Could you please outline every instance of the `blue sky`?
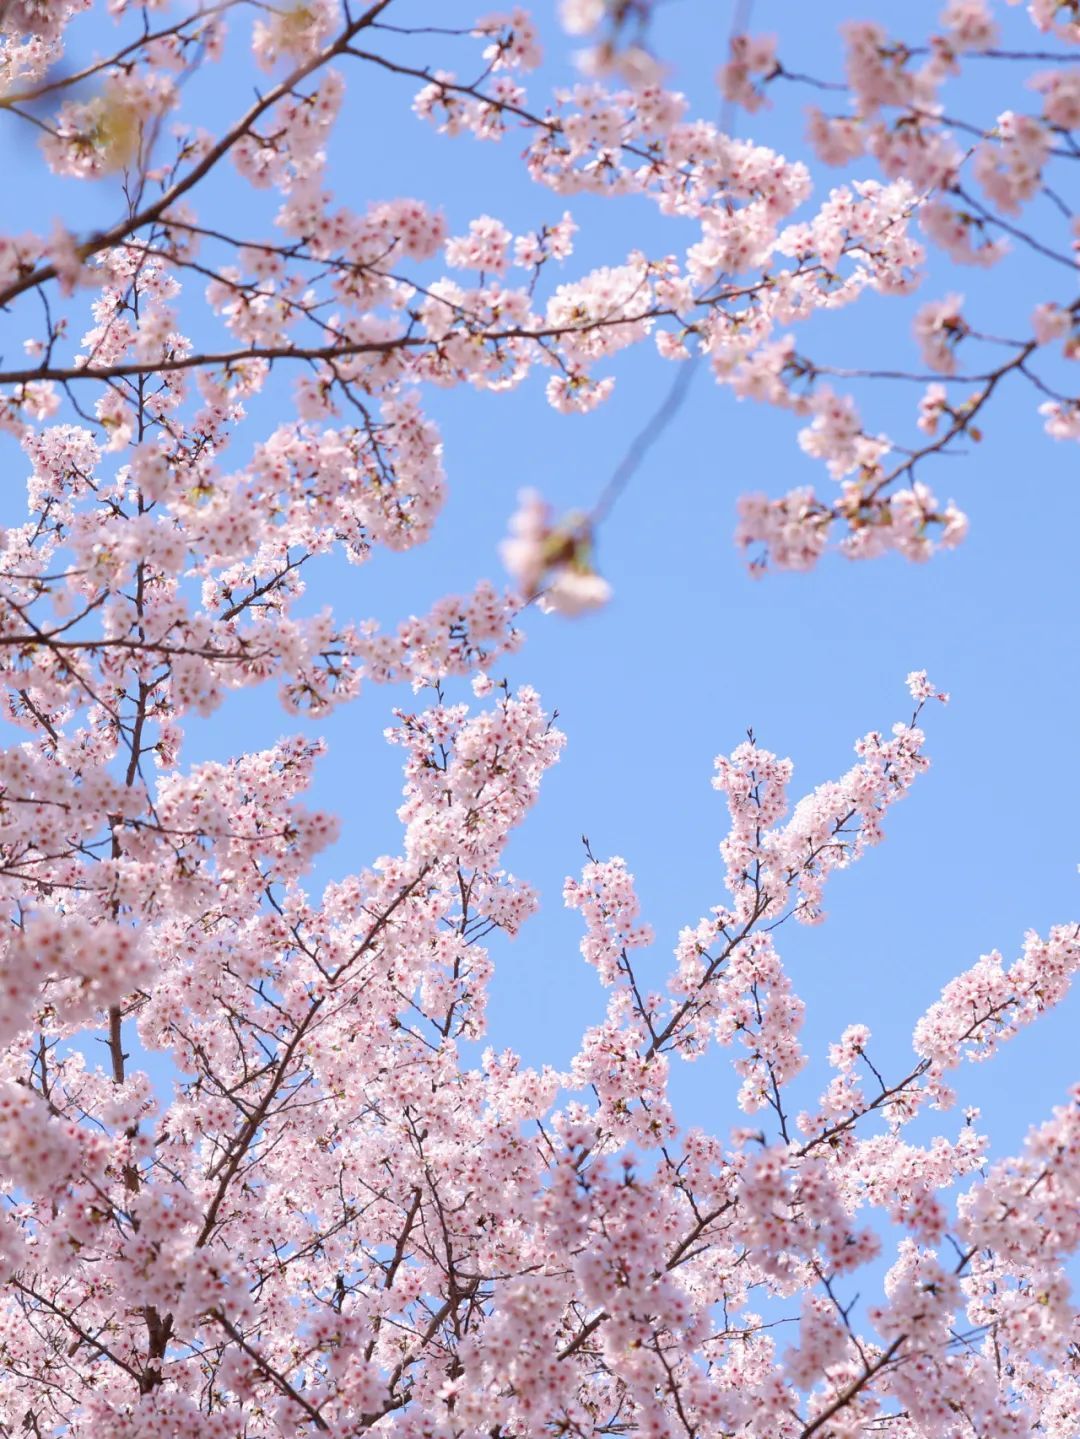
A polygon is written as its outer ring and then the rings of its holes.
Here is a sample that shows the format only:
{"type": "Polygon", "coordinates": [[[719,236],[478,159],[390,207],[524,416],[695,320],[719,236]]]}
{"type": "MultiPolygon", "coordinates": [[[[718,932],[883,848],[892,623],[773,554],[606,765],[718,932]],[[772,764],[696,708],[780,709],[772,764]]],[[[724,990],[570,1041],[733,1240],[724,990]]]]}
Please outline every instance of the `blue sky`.
{"type": "MultiPolygon", "coordinates": [[[[805,1042],[814,1059],[801,1100],[823,1087],[825,1045],[856,1019],[874,1029],[873,1058],[888,1077],[907,1068],[912,1025],[949,978],[994,946],[1014,957],[1029,926],[1041,931],[1076,914],[1079,771],[1073,756],[1077,702],[1075,546],[1080,524],[1076,450],[1045,438],[1030,390],[1005,391],[986,418],[984,444],[928,469],[924,478],[971,515],[971,536],[959,551],[918,567],[894,557],[858,564],[830,555],[814,574],[749,578],[731,541],[738,493],[830,481],[798,448],[792,418],[733,398],[702,370],[680,415],[648,457],[599,535],[599,561],[616,594],[607,610],[577,622],[530,615],[525,649],[495,673],[537,687],[570,739],[534,814],[510,845],[510,867],[540,888],[544,907],[515,943],[500,946],[490,1011],[491,1043],[518,1047],[528,1062],[567,1063],[582,1029],[601,1015],[606,996],[578,954],[579,918],[561,909],[562,878],[580,867],[584,832],[598,856],[625,855],[658,938],[643,966],[660,988],[678,929],[725,899],[717,845],[725,830],[724,800],[709,787],[713,755],[736,746],[750,724],[763,744],[796,760],[793,796],[849,767],[855,737],[910,714],[904,675],[923,667],[954,701],[928,714],[933,770],[888,818],[886,844],[830,883],[825,926],[783,931],[780,946],[807,1007],[805,1042]]],[[[432,543],[405,556],[378,555],[361,570],[330,560],[312,578],[309,602],[389,623],[485,576],[502,581],[496,550],[520,487],[536,486],[558,507],[588,507],[675,375],[646,345],[618,360],[614,398],[591,417],[561,417],[547,407],[540,378],[507,396],[431,391],[424,400],[443,431],[450,498],[432,543]]],[[[352,67],[348,103],[332,149],[331,183],[347,204],[415,194],[441,205],[455,234],[486,212],[522,232],[572,209],[582,228],[566,278],[637,249],[677,252],[693,235],[640,200],[564,199],[527,183],[514,134],[497,147],[441,137],[410,114],[415,83],[352,67]]],[[[306,727],[253,691],[234,698],[213,718],[189,723],[189,759],[220,758],[305,727],[330,741],[312,796],[343,815],[343,840],[319,865],[320,879],[347,872],[398,846],[399,755],[380,739],[395,704],[412,705],[410,693],[369,686],[358,702],[306,727]]],[[[1076,1079],[1075,1001],[1013,1040],[991,1065],[962,1075],[961,1101],[980,1104],[998,1152],[1012,1149],[1076,1079]]],[[[697,114],[719,114],[713,74],[725,51],[731,4],[670,0],[660,7],[654,40],[697,114]]],[[[989,275],[935,265],[919,299],[961,289],[990,328],[1015,332],[1038,299],[1072,297],[1067,273],[1017,254],[989,275]]],[[[909,326],[916,301],[870,298],[814,327],[806,349],[839,363],[919,366],[909,326]]],[[[47,226],[55,214],[87,227],[115,213],[115,189],[43,183],[25,131],[5,115],[0,153],[24,227],[47,226]]],[[[802,7],[757,0],[751,28],[781,33],[781,55],[832,78],[841,74],[840,3],[802,7]]],[[[678,1073],[683,1119],[722,1132],[739,1120],[727,1054],[678,1073]]],[[[193,81],[188,99],[209,128],[240,111],[251,77],[238,59],[193,81]]],[[[987,121],[1005,105],[1030,103],[1012,71],[973,61],[963,112],[987,121]]],[[[763,116],[739,118],[740,132],[803,155],[803,94],[790,89],[763,116]]],[[[920,387],[874,386],[859,392],[869,424],[910,439],[920,387]]],[[[198,204],[235,223],[273,210],[224,171],[198,204]]],[[[547,3],[536,6],[551,60],[528,87],[539,102],[548,83],[572,80],[568,51],[547,3]]],[[[287,382],[279,379],[256,408],[240,444],[249,445],[289,410],[287,382]]],[[[415,41],[409,54],[468,72],[473,41],[415,41]]],[[[98,7],[77,30],[88,55],[109,25],[98,7]]],[[[932,26],[938,5],[904,5],[912,37],[932,26]]],[[[400,21],[431,22],[431,0],[399,0],[400,21]]],[[[474,19],[473,5],[439,0],[438,24],[474,19]]],[[[1038,39],[1021,12],[1001,8],[1011,38],[1038,39]]],[[[12,489],[26,465],[8,449],[12,489]]],[[[818,198],[840,178],[818,171],[818,198]]],[[[22,312],[4,335],[28,333],[22,312]]],[[[875,6],[895,22],[897,6],[875,6]]]]}

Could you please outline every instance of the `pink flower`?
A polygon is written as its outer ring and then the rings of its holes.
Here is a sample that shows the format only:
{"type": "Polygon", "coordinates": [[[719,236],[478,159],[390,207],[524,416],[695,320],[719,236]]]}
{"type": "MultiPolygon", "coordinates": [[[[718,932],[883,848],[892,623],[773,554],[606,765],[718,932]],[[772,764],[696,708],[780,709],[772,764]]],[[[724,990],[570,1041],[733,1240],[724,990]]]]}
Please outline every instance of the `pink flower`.
{"type": "Polygon", "coordinates": [[[924,361],[930,368],[946,374],[954,374],[956,367],[955,350],[968,329],[961,313],[963,296],[952,294],[939,301],[931,302],[921,307],[915,319],[914,332],[920,344],[924,361]]]}
{"type": "Polygon", "coordinates": [[[576,616],[589,610],[602,607],[610,600],[612,593],[610,584],[595,572],[585,572],[563,567],[555,572],[548,586],[540,597],[540,607],[568,616],[576,616]]]}
{"type": "Polygon", "coordinates": [[[776,49],[776,37],[771,35],[753,36],[740,34],[733,37],[730,47],[730,59],[717,73],[717,82],[725,98],[740,105],[751,113],[765,104],[764,89],[754,84],[754,76],[760,76],[768,80],[777,70],[776,49]]]}
{"type": "Polygon", "coordinates": [[[603,19],[606,7],[605,0],[560,0],[560,19],[565,32],[575,35],[584,35],[595,29],[603,19]]]}
{"type": "Polygon", "coordinates": [[[912,671],[907,677],[907,686],[912,698],[921,704],[927,700],[933,698],[943,703],[948,703],[949,695],[943,692],[936,692],[927,677],[926,671],[912,671]]]}
{"type": "Polygon", "coordinates": [[[507,265],[507,254],[512,234],[500,222],[488,216],[483,216],[470,222],[468,236],[448,239],[446,243],[446,259],[448,264],[456,268],[464,268],[502,273],[507,265]]]}
{"type": "Polygon", "coordinates": [[[953,45],[960,51],[972,50],[977,51],[992,48],[998,41],[998,28],[992,17],[987,0],[950,0],[940,18],[953,45]]]}
{"type": "Polygon", "coordinates": [[[1032,327],[1035,337],[1039,344],[1048,344],[1069,334],[1074,326],[1074,320],[1069,311],[1052,302],[1044,302],[1036,306],[1032,314],[1032,327]]]}

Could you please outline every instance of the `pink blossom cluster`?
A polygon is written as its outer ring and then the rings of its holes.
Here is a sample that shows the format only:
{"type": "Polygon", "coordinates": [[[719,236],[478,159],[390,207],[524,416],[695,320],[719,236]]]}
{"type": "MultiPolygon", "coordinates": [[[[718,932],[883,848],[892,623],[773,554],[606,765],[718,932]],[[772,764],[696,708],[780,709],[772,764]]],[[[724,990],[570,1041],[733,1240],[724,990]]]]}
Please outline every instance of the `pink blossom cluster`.
{"type": "MultiPolygon", "coordinates": [[[[822,921],[825,887],[882,839],[886,815],[927,769],[922,709],[946,698],[920,669],[908,674],[911,719],[862,737],[848,771],[794,799],[792,764],[750,738],[715,763],[729,822],[720,846],[727,897],[680,930],[664,962],[627,863],[593,855],[563,893],[585,927],[579,951],[607,996],[563,1060],[530,1067],[487,1028],[508,946],[541,904],[508,855],[565,743],[537,692],[496,678],[527,603],[575,615],[610,598],[593,550],[619,486],[565,518],[526,492],[501,550],[514,592],[478,579],[392,626],[355,618],[330,566],[413,552],[436,532],[448,493],[442,439],[426,408],[431,389],[499,394],[541,377],[549,404],[579,421],[615,393],[616,372],[634,347],[681,366],[700,356],[717,383],[796,418],[801,449],[836,488],[743,497],[738,538],[755,563],[809,569],[834,540],[852,557],[895,551],[917,561],[962,539],[967,520],[921,479],[923,462],[980,433],[1002,384],[1032,381],[1052,437],[1080,438],[1080,403],[1056,375],[1078,356],[1080,303],[1049,281],[1027,303],[1030,333],[1000,338],[952,293],[920,305],[913,322],[924,363],[916,449],[864,422],[864,395],[795,344],[862,297],[902,309],[939,250],[956,263],[1005,265],[1045,200],[1058,218],[1031,253],[1075,267],[1080,230],[1052,201],[1080,112],[1067,46],[1080,42],[1075,6],[1034,0],[1028,14],[1043,47],[1019,99],[977,122],[951,116],[967,62],[998,64],[1002,24],[986,0],[948,0],[933,33],[907,44],[874,20],[848,23],[844,103],[810,115],[810,144],[820,161],[860,171],[815,197],[810,165],[693,113],[652,50],[651,5],[563,0],[561,24],[586,42],[574,75],[546,94],[545,21],[516,6],[469,23],[413,23],[396,3],[197,7],[14,0],[0,12],[2,119],[31,131],[59,195],[90,183],[113,217],[0,235],[0,307],[16,339],[0,364],[0,423],[26,484],[25,511],[0,532],[0,663],[8,727],[0,755],[0,1384],[0,1434],[70,1439],[498,1439],[625,1434],[690,1439],[1075,1438],[1080,1402],[1068,1268],[1080,1242],[1080,1107],[1073,1093],[1012,1157],[993,1151],[970,1107],[947,1133],[929,1132],[975,1062],[1065,1000],[1080,958],[1076,924],[1030,933],[1011,966],[994,951],[918,1002],[911,1060],[894,1073],[857,1017],[834,1024],[823,1087],[805,1089],[816,1060],[782,925],[822,921]],[[325,746],[306,734],[207,758],[184,733],[239,692],[273,683],[285,712],[318,717],[357,698],[368,682],[408,686],[386,734],[404,768],[398,839],[326,881],[340,822],[308,799],[325,746]],[[492,183],[478,214],[412,197],[354,199],[342,128],[374,72],[436,130],[489,142],[512,136],[526,179],[580,206],[506,223],[492,183]],[[739,1128],[685,1126],[680,1065],[717,1050],[731,1058],[739,1128]],[[225,56],[254,78],[233,119],[208,133],[188,81],[225,56]],[[657,215],[612,252],[577,231],[602,201],[657,215]],[[341,613],[314,603],[318,574],[330,575],[341,613]]],[[[719,79],[728,105],[756,110],[802,78],[777,40],[736,35],[719,79]]],[[[557,945],[540,953],[559,986],[557,945]]]]}
{"type": "Polygon", "coordinates": [[[776,36],[753,36],[738,34],[732,37],[730,58],[718,73],[717,81],[726,99],[753,113],[765,103],[763,91],[754,84],[754,76],[769,78],[775,70],[776,36]]]}

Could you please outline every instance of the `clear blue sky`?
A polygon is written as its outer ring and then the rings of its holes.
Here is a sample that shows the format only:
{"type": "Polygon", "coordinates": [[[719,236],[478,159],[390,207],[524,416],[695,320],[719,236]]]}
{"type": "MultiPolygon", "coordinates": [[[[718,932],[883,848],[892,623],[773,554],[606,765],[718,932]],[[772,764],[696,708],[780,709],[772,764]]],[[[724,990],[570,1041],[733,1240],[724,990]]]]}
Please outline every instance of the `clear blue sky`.
{"type": "MultiPolygon", "coordinates": [[[[516,942],[498,947],[490,1041],[519,1048],[528,1062],[567,1063],[582,1029],[601,1015],[606,996],[578,954],[579,918],[561,909],[562,878],[580,867],[583,831],[599,856],[625,855],[659,939],[644,966],[659,988],[678,929],[725,899],[717,844],[725,831],[723,799],[710,789],[712,759],[753,727],[762,743],[796,760],[795,796],[850,764],[854,738],[909,714],[904,675],[923,667],[954,701],[929,715],[932,771],[887,821],[887,843],[831,883],[824,927],[784,931],[780,946],[808,1008],[805,1043],[815,1059],[801,1093],[810,1100],[825,1083],[824,1048],[852,1020],[872,1026],[875,1060],[887,1076],[908,1064],[912,1024],[949,978],[994,946],[1014,957],[1029,926],[1042,931],[1077,914],[1076,616],[1077,452],[1044,437],[1031,391],[1006,392],[987,417],[983,446],[928,470],[924,477],[971,515],[971,535],[962,550],[919,568],[894,557],[856,565],[833,555],[814,574],[750,580],[731,542],[739,491],[829,483],[820,466],[799,451],[791,418],[735,400],[701,371],[681,415],[648,458],[601,533],[600,562],[616,593],[608,610],[577,623],[531,615],[525,649],[496,673],[537,687],[570,737],[562,764],[548,777],[538,809],[510,846],[511,867],[540,888],[544,907],[516,942]]],[[[589,418],[555,415],[536,381],[507,396],[435,391],[425,401],[442,428],[451,498],[431,544],[404,557],[380,555],[362,570],[329,561],[313,576],[309,602],[388,623],[484,576],[502,580],[495,550],[521,487],[534,485],[562,507],[588,507],[675,373],[647,347],[619,359],[614,398],[589,418]]],[[[452,234],[485,211],[523,232],[572,208],[582,228],[566,277],[624,258],[629,247],[675,252],[692,234],[642,202],[560,198],[527,183],[514,134],[499,147],[440,137],[410,114],[415,83],[352,67],[349,102],[332,151],[332,182],[345,203],[418,194],[445,209],[452,234]]],[[[347,872],[398,846],[399,755],[380,741],[394,705],[413,703],[409,692],[369,687],[358,702],[311,727],[330,741],[312,799],[343,814],[343,840],[320,865],[320,878],[347,872]]],[[[1016,1038],[990,1066],[963,1074],[960,1103],[980,1103],[999,1152],[1013,1148],[1076,1079],[1076,1001],[1016,1038]]],[[[713,71],[724,56],[731,4],[672,0],[661,7],[654,38],[698,114],[717,116],[713,71]]],[[[990,328],[1016,329],[1038,298],[1071,297],[1068,273],[1018,257],[989,275],[937,266],[921,298],[961,289],[990,328]]],[[[42,185],[26,130],[4,116],[0,154],[24,227],[94,223],[114,213],[112,186],[42,185]]],[[[869,299],[813,331],[817,353],[848,364],[917,365],[908,301],[869,299]]],[[[781,54],[833,78],[841,71],[836,25],[850,13],[834,0],[806,7],[757,0],[752,28],[781,33],[781,54]]],[[[261,693],[244,693],[206,722],[189,721],[189,759],[223,758],[298,728],[261,693]]],[[[728,1055],[721,1052],[676,1077],[684,1120],[724,1133],[738,1119],[728,1055]]],[[[189,97],[208,127],[240,111],[250,78],[238,63],[194,80],[189,97]]],[[[771,113],[739,120],[740,131],[801,154],[804,94],[788,90],[771,113]]],[[[985,63],[965,92],[965,113],[984,119],[1027,98],[1015,77],[985,63]]],[[[864,390],[867,422],[910,438],[918,386],[864,390]]],[[[236,224],[273,209],[224,173],[213,187],[219,217],[236,224]]],[[[485,8],[454,0],[398,0],[403,22],[457,24],[485,8]]],[[[538,101],[551,79],[568,80],[567,49],[547,3],[536,6],[552,60],[528,87],[538,101]]],[[[241,443],[249,444],[290,410],[284,378],[256,408],[241,443]]],[[[415,57],[468,72],[472,41],[412,42],[415,57]]],[[[855,4],[855,14],[902,15],[916,38],[931,26],[940,5],[855,4]]],[[[103,47],[109,24],[98,7],[78,28],[86,53],[103,47]]],[[[1000,7],[1011,36],[1037,39],[1022,12],[1000,7]]],[[[8,448],[9,491],[18,489],[26,463],[8,448]]],[[[839,178],[820,172],[818,196],[839,178]]],[[[4,336],[29,332],[20,315],[4,336]]]]}

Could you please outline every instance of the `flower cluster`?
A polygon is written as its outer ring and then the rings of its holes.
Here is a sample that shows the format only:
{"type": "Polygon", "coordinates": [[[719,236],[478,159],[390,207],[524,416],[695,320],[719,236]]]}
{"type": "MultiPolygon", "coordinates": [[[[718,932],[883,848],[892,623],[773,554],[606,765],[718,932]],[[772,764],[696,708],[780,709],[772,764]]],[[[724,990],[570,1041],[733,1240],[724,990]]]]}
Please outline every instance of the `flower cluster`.
{"type": "MultiPolygon", "coordinates": [[[[562,26],[585,41],[574,76],[541,100],[544,26],[518,5],[463,27],[413,24],[390,3],[172,6],[109,0],[109,41],[86,0],[13,0],[0,8],[0,117],[39,143],[52,197],[90,192],[99,208],[0,236],[0,308],[15,339],[0,362],[0,429],[27,484],[0,535],[0,669],[7,720],[0,774],[0,1433],[93,1439],[496,1439],[607,1435],[835,1439],[892,1431],[901,1439],[1073,1439],[1080,1409],[1068,1267],[1080,1244],[1080,1108],[1073,1094],[1012,1158],[991,1153],[970,1109],[950,1133],[923,1132],[953,1102],[957,1073],[1064,1000],[1080,961],[1075,924],[1028,935],[1013,965],[993,952],[950,980],[917,1021],[907,1072],[885,1073],[865,1024],[843,1017],[817,1102],[801,1097],[814,1055],[781,926],[822,921],[825,888],[883,838],[885,817],[927,769],[922,709],[948,697],[913,670],[910,720],[863,736],[848,772],[792,800],[793,765],[750,738],[715,763],[730,822],[720,847],[727,897],[680,931],[665,969],[626,862],[593,856],[563,894],[585,925],[579,951],[607,995],[560,1068],[484,1042],[506,947],[540,905],[507,856],[565,742],[537,693],[488,673],[519,645],[526,604],[577,615],[610,599],[593,548],[625,476],[563,519],[526,491],[501,550],[514,592],[479,579],[388,626],[350,614],[350,576],[425,545],[440,522],[448,488],[431,391],[505,392],[536,381],[571,425],[610,399],[630,350],[705,369],[736,396],[786,411],[829,486],[743,496],[737,538],[754,562],[807,570],[838,536],[844,553],[924,558],[964,537],[966,517],[921,478],[924,462],[981,433],[982,413],[1007,382],[1032,382],[1052,437],[1080,439],[1080,402],[1058,374],[1080,355],[1080,302],[1039,279],[1025,309],[1031,333],[1001,337],[954,294],[919,307],[918,449],[875,430],[861,388],[796,345],[851,303],[902,310],[938,251],[963,264],[1076,265],[1080,233],[1056,179],[1077,154],[1076,5],[1032,0],[1040,56],[1022,101],[973,121],[951,118],[954,82],[968,61],[1000,62],[1004,27],[985,0],[948,0],[935,33],[908,45],[871,19],[846,25],[846,104],[810,115],[810,147],[823,164],[878,167],[815,193],[809,164],[694,114],[653,51],[649,0],[563,0],[562,26]],[[199,721],[245,691],[317,720],[373,684],[403,686],[387,739],[403,760],[400,830],[370,862],[326,880],[339,820],[307,799],[326,746],[306,733],[257,747],[242,725],[219,728],[209,758],[199,721]],[[403,121],[490,143],[514,133],[522,171],[559,218],[498,204],[496,171],[480,205],[354,196],[340,120],[400,86],[403,121]],[[679,1066],[721,1049],[732,1060],[739,1128],[685,1127],[679,1066]],[[582,228],[603,202],[656,220],[603,251],[582,228]],[[220,102],[245,89],[234,117],[209,134],[201,100],[227,52],[220,102]],[[1061,228],[1025,245],[1041,206],[1061,228]]],[[[802,77],[775,39],[737,35],[718,79],[728,105],[758,110],[802,77]]],[[[372,132],[394,143],[389,97],[372,132]]]]}

